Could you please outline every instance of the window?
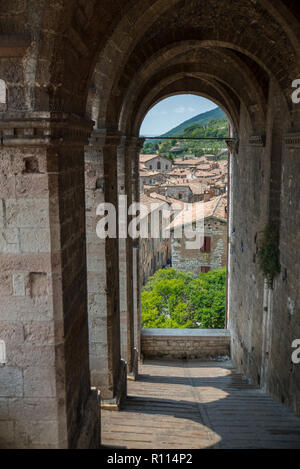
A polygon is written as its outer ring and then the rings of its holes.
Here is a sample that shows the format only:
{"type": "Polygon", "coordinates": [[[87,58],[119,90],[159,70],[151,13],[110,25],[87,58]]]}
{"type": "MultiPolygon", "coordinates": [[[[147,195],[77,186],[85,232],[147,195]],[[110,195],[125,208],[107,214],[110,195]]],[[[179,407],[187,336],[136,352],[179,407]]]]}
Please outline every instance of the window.
{"type": "Polygon", "coordinates": [[[166,164],[165,169],[168,170],[168,165],[167,166],[166,164]]]}
{"type": "Polygon", "coordinates": [[[157,169],[161,169],[161,163],[159,162],[157,162],[157,169]]]}
{"type": "Polygon", "coordinates": [[[211,238],[206,236],[204,236],[204,241],[202,247],[200,249],[201,252],[207,252],[205,253],[211,252],[211,238]]]}
{"type": "Polygon", "coordinates": [[[180,201],[181,199],[182,201],[183,194],[181,193],[180,192],[178,196],[180,201]]]}
{"type": "Polygon", "coordinates": [[[201,269],[201,273],[207,273],[210,269],[210,267],[208,266],[202,266],[201,269]]]}
{"type": "Polygon", "coordinates": [[[152,170],[152,165],[150,165],[149,168],[150,169],[152,170]]]}

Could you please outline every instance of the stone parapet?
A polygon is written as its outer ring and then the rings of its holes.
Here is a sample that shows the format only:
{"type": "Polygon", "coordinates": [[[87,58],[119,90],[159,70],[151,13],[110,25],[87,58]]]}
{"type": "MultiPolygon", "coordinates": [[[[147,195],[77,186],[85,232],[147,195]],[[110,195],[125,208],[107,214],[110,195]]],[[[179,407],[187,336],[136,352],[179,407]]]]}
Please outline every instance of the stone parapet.
{"type": "Polygon", "coordinates": [[[225,329],[142,329],[141,336],[143,358],[188,358],[207,359],[211,357],[216,357],[222,355],[226,355],[230,356],[230,332],[225,329]]]}

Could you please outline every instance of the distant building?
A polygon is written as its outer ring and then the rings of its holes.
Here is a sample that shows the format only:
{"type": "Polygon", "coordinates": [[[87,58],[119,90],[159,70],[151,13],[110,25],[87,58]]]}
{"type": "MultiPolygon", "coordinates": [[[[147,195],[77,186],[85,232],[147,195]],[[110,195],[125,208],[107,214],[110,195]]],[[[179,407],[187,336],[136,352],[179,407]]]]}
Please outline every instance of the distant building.
{"type": "Polygon", "coordinates": [[[192,272],[197,275],[202,272],[206,273],[210,270],[226,266],[227,258],[227,196],[219,196],[207,202],[200,202],[194,204],[189,216],[185,216],[184,223],[182,217],[182,212],[178,213],[170,225],[172,244],[172,266],[179,270],[184,270],[192,272]],[[187,249],[186,242],[189,240],[185,233],[189,233],[192,229],[196,231],[197,209],[197,204],[202,203],[204,219],[204,244],[193,249],[187,249]],[[182,228],[183,237],[179,239],[174,238],[174,233],[177,228],[182,228]]]}
{"type": "Polygon", "coordinates": [[[145,284],[149,276],[154,274],[159,269],[165,266],[171,262],[171,238],[164,239],[164,229],[162,217],[160,214],[164,209],[169,211],[169,204],[164,200],[150,197],[142,193],[140,195],[140,202],[148,209],[148,213],[144,216],[141,216],[141,222],[146,224],[148,234],[148,238],[141,237],[140,242],[140,272],[142,284],[145,284]],[[158,222],[158,237],[151,237],[151,221],[155,218],[158,222]]]}
{"type": "Polygon", "coordinates": [[[172,160],[169,159],[157,154],[147,155],[141,154],[140,157],[140,163],[144,165],[147,169],[151,170],[164,171],[168,171],[172,169],[172,160]]]}
{"type": "Polygon", "coordinates": [[[158,171],[144,170],[140,170],[140,186],[141,190],[143,189],[144,185],[149,185],[162,184],[166,182],[166,177],[164,173],[158,171]]]}

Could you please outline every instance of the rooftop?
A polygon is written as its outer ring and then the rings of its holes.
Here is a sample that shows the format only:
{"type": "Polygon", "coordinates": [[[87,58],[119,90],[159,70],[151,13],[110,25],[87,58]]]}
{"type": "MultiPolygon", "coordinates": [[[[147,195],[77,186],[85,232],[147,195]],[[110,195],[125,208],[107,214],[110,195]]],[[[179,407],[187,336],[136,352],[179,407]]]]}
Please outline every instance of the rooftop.
{"type": "Polygon", "coordinates": [[[227,215],[225,208],[227,205],[227,198],[225,194],[213,198],[206,202],[201,201],[190,204],[185,204],[184,208],[174,219],[170,224],[168,228],[171,229],[184,225],[187,225],[192,223],[203,218],[207,218],[214,217],[219,219],[222,221],[226,221],[227,215]]]}

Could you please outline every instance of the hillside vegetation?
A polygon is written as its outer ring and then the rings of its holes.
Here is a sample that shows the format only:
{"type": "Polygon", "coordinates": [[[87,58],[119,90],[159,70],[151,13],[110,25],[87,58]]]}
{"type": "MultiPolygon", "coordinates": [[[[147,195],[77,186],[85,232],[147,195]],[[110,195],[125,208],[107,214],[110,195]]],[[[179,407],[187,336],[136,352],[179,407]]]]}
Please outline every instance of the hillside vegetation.
{"type": "Polygon", "coordinates": [[[210,123],[211,120],[220,119],[226,119],[226,116],[222,110],[218,107],[210,111],[197,115],[192,118],[185,121],[164,134],[160,135],[162,137],[166,137],[179,136],[183,134],[186,128],[194,124],[199,124],[199,126],[204,126],[210,123]]]}
{"type": "Polygon", "coordinates": [[[145,154],[153,154],[157,152],[171,159],[185,155],[192,154],[199,157],[205,154],[218,154],[225,146],[224,141],[205,140],[201,141],[193,140],[178,140],[172,136],[192,138],[207,138],[211,137],[224,139],[228,137],[228,122],[224,113],[219,107],[213,110],[199,115],[182,123],[162,136],[171,138],[167,140],[152,139],[146,139],[142,153],[145,154]],[[180,141],[181,152],[174,151],[174,147],[178,147],[180,141]]]}

